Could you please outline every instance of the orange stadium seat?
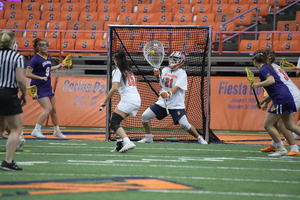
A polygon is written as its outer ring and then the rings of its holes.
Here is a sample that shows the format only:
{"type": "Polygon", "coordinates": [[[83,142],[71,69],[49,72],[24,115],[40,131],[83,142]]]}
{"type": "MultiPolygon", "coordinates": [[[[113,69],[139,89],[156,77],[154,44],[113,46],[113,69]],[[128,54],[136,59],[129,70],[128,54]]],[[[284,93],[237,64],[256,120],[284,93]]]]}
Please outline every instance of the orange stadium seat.
{"type": "Polygon", "coordinates": [[[141,14],[152,13],[154,12],[154,4],[139,4],[137,7],[137,13],[141,14]]]}
{"type": "MultiPolygon", "coordinates": [[[[46,28],[47,21],[45,20],[40,20],[36,21],[34,20],[30,20],[27,25],[27,29],[30,30],[45,30],[46,28]]],[[[27,37],[38,38],[44,38],[45,36],[45,32],[37,31],[26,31],[26,37],[29,38],[27,37]]]]}
{"type": "Polygon", "coordinates": [[[63,4],[64,3],[73,3],[71,4],[75,3],[79,3],[79,0],[61,0],[59,1],[63,4]]]}
{"type": "Polygon", "coordinates": [[[191,13],[187,13],[185,14],[178,14],[174,15],[174,22],[183,23],[188,22],[186,23],[192,22],[193,18],[193,14],[191,13]]]}
{"type": "MultiPolygon", "coordinates": [[[[253,20],[253,15],[251,13],[247,13],[243,15],[242,15],[238,18],[233,21],[236,25],[250,25],[253,20]]],[[[234,17],[238,16],[240,14],[235,13],[237,14],[234,14],[234,17]]]]}
{"type": "MultiPolygon", "coordinates": [[[[286,6],[287,4],[287,0],[276,0],[276,6],[286,6]]],[[[274,1],[268,1],[268,3],[270,6],[274,6],[275,2],[274,4],[274,1]]]]}
{"type": "Polygon", "coordinates": [[[150,4],[151,2],[151,0],[132,0],[133,5],[136,6],[139,4],[150,4]]]}
{"type": "Polygon", "coordinates": [[[10,1],[6,1],[4,4],[4,10],[21,10],[22,8],[22,2],[10,1]]]}
{"type": "Polygon", "coordinates": [[[34,38],[21,38],[23,37],[19,38],[17,42],[18,42],[18,50],[23,49],[33,49],[33,45],[32,40],[33,42],[34,38]]]}
{"type": "Polygon", "coordinates": [[[196,15],[199,13],[211,13],[212,7],[212,5],[210,4],[196,4],[194,7],[193,14],[196,15]]]}
{"type": "Polygon", "coordinates": [[[135,13],[121,13],[119,16],[119,20],[117,21],[121,22],[136,21],[137,19],[137,15],[139,14],[135,13]]]}
{"type": "Polygon", "coordinates": [[[216,5],[212,6],[212,8],[211,12],[213,13],[217,13],[220,12],[218,13],[223,12],[230,12],[230,4],[219,4],[221,5],[216,5]]]}
{"type": "Polygon", "coordinates": [[[277,29],[275,30],[280,31],[297,31],[297,22],[295,21],[278,21],[277,24],[277,29]]]}
{"type": "Polygon", "coordinates": [[[183,5],[184,4],[189,4],[190,0],[172,0],[172,4],[173,6],[177,4],[183,5]]]}
{"type": "Polygon", "coordinates": [[[228,3],[231,4],[237,4],[242,5],[243,4],[247,4],[247,0],[228,0],[228,3]]]}
{"type": "Polygon", "coordinates": [[[299,51],[299,39],[297,42],[297,40],[292,42],[292,41],[283,40],[279,40],[278,51],[299,51]]]}
{"type": "Polygon", "coordinates": [[[99,13],[95,12],[91,12],[87,13],[88,12],[84,12],[80,14],[80,19],[78,20],[83,21],[97,21],[99,16],[99,13]]]}
{"type": "Polygon", "coordinates": [[[300,33],[281,33],[280,36],[280,40],[293,41],[295,41],[300,40],[300,33]]]}
{"type": "MultiPolygon", "coordinates": [[[[47,0],[47,3],[59,3],[61,1],[59,0],[47,0]]],[[[40,0],[41,3],[45,3],[45,1],[44,0],[40,0]]]]}
{"type": "Polygon", "coordinates": [[[50,38],[48,38],[46,39],[48,44],[49,44],[49,50],[52,50],[57,49],[58,46],[59,48],[58,39],[50,38]]]}
{"type": "Polygon", "coordinates": [[[96,12],[97,10],[97,3],[80,3],[79,11],[80,13],[87,12],[85,13],[96,12]]]}
{"type": "Polygon", "coordinates": [[[142,23],[154,23],[159,22],[158,19],[158,18],[157,14],[152,13],[146,14],[142,13],[138,13],[138,18],[136,19],[142,23]]]}
{"type": "MultiPolygon", "coordinates": [[[[67,30],[80,30],[84,31],[85,29],[85,21],[68,21],[67,24],[67,30]]],[[[71,32],[67,31],[66,36],[65,38],[68,39],[82,39],[84,38],[84,34],[86,33],[82,32],[71,32]]]]}
{"type": "MultiPolygon", "coordinates": [[[[25,29],[26,27],[26,20],[16,20],[10,19],[12,20],[7,20],[6,28],[11,29],[25,29]]],[[[18,31],[16,32],[15,33],[15,37],[23,37],[23,31],[18,31]]]]}
{"type": "Polygon", "coordinates": [[[230,7],[230,12],[231,12],[235,13],[240,14],[248,10],[249,10],[249,4],[231,4],[230,7]]]}
{"type": "MultiPolygon", "coordinates": [[[[258,16],[264,16],[268,15],[268,13],[269,5],[267,4],[250,4],[249,7],[249,9],[256,7],[258,7],[258,16]]],[[[256,15],[256,10],[253,10],[252,13],[254,15],[256,15]]]]}
{"type": "Polygon", "coordinates": [[[172,13],[173,15],[180,14],[184,14],[191,13],[192,9],[192,6],[189,4],[176,4],[173,6],[172,13]]]}
{"type": "Polygon", "coordinates": [[[61,12],[61,18],[59,18],[63,21],[78,21],[79,17],[79,13],[78,11],[74,11],[72,12],[61,12]]]}
{"type": "Polygon", "coordinates": [[[157,5],[160,4],[172,4],[172,0],[154,0],[153,4],[157,5]]]}
{"type": "Polygon", "coordinates": [[[62,39],[61,43],[62,41],[61,49],[62,51],[73,50],[74,50],[75,46],[75,40],[66,39],[62,39]]]}
{"type": "Polygon", "coordinates": [[[102,14],[107,13],[111,13],[115,12],[115,4],[98,4],[98,7],[97,12],[102,14]]]}
{"type": "Polygon", "coordinates": [[[62,37],[64,38],[65,34],[65,32],[54,32],[53,30],[66,31],[67,27],[67,21],[50,21],[49,23],[48,30],[52,30],[52,31],[46,32],[46,38],[54,38],[54,39],[62,37]]]}
{"type": "Polygon", "coordinates": [[[106,21],[108,22],[104,22],[104,31],[108,31],[108,25],[121,25],[122,23],[123,22],[118,22],[106,21]]]}
{"type": "Polygon", "coordinates": [[[107,50],[107,46],[108,44],[106,39],[101,39],[103,40],[100,39],[95,41],[95,45],[94,50],[102,50],[106,51],[107,50]]]}
{"type": "Polygon", "coordinates": [[[228,0],[210,0],[210,3],[213,5],[223,5],[228,3],[228,0]]]}
{"type": "Polygon", "coordinates": [[[104,29],[104,21],[87,21],[85,24],[85,30],[98,30],[96,31],[100,30],[99,31],[104,29]]]}
{"type": "Polygon", "coordinates": [[[259,4],[265,4],[268,2],[265,0],[247,0],[247,3],[251,5],[252,4],[258,5],[259,4]]]}
{"type": "Polygon", "coordinates": [[[215,14],[213,13],[198,13],[197,16],[196,22],[214,22],[215,20],[215,14]]]}
{"type": "Polygon", "coordinates": [[[22,6],[22,10],[31,11],[40,11],[40,8],[41,6],[39,2],[23,2],[22,6]]]}
{"type": "Polygon", "coordinates": [[[215,25],[217,29],[214,31],[220,31],[224,32],[229,31],[234,31],[235,26],[236,25],[232,22],[227,23],[222,26],[221,31],[220,28],[221,24],[223,24],[223,22],[216,22],[216,23],[215,25]]]}
{"type": "Polygon", "coordinates": [[[278,51],[278,49],[279,41],[277,40],[272,41],[274,42],[270,41],[264,40],[260,40],[260,44],[259,49],[273,49],[274,51],[278,51]]]}
{"type": "Polygon", "coordinates": [[[115,9],[117,14],[127,13],[129,13],[127,14],[132,13],[133,7],[133,5],[129,3],[127,4],[118,4],[114,7],[117,9],[115,9]]]}
{"type": "Polygon", "coordinates": [[[24,19],[22,16],[22,10],[5,10],[4,15],[4,17],[2,18],[9,20],[9,19],[13,19],[17,20],[24,19]]]}
{"type": "MultiPolygon", "coordinates": [[[[4,29],[6,26],[7,20],[5,19],[0,19],[0,29],[4,29]]],[[[25,22],[26,22],[26,21],[25,20],[25,22]]]]}
{"type": "Polygon", "coordinates": [[[23,2],[40,2],[45,0],[23,0],[23,2]]]}
{"type": "Polygon", "coordinates": [[[75,48],[75,50],[94,50],[94,48],[95,40],[91,39],[76,39],[75,48]]]}
{"type": "MultiPolygon", "coordinates": [[[[79,1],[81,4],[86,3],[86,4],[93,3],[97,3],[98,0],[79,0],[79,1]]],[[[104,0],[104,2],[110,1],[108,0],[104,0]]],[[[114,0],[109,0],[112,1],[114,2],[114,0]]]]}
{"type": "Polygon", "coordinates": [[[200,4],[210,4],[210,0],[192,0],[191,3],[192,7],[193,6],[200,4]]]}
{"type": "Polygon", "coordinates": [[[98,19],[101,20],[103,20],[105,22],[117,22],[117,14],[114,12],[110,13],[103,13],[99,14],[99,15],[98,19]]]}
{"type": "Polygon", "coordinates": [[[51,21],[57,21],[61,20],[61,11],[52,11],[54,12],[48,11],[46,11],[42,13],[42,20],[51,21]]]}
{"type": "Polygon", "coordinates": [[[156,14],[158,18],[158,22],[162,25],[166,25],[172,21],[172,13],[156,13],[156,14]]]}
{"type": "Polygon", "coordinates": [[[242,51],[252,51],[254,52],[258,50],[259,48],[259,40],[241,40],[239,44],[239,50],[242,51]]]}
{"type": "Polygon", "coordinates": [[[215,18],[215,22],[224,22],[228,21],[228,20],[233,18],[234,14],[233,12],[221,12],[219,13],[220,12],[216,13],[215,18]]]}
{"type": "Polygon", "coordinates": [[[22,18],[28,20],[40,20],[41,16],[41,12],[39,11],[22,11],[22,18]]]}
{"type": "Polygon", "coordinates": [[[56,11],[60,12],[61,10],[61,3],[44,3],[43,6],[43,13],[47,11],[52,11],[50,12],[56,11]]]}
{"type": "Polygon", "coordinates": [[[103,39],[104,32],[103,34],[103,32],[99,33],[101,32],[88,32],[84,33],[84,39],[94,39],[98,40],[99,39],[103,39]]]}
{"type": "Polygon", "coordinates": [[[172,11],[172,4],[168,3],[169,4],[158,4],[154,5],[154,13],[171,13],[172,11]]]}
{"type": "Polygon", "coordinates": [[[62,6],[62,12],[75,12],[73,11],[79,12],[79,3],[63,3],[62,6]]]}
{"type": "Polygon", "coordinates": [[[259,36],[259,40],[272,41],[272,37],[274,37],[274,40],[279,40],[279,33],[272,33],[274,34],[270,33],[260,33],[259,36]]]}

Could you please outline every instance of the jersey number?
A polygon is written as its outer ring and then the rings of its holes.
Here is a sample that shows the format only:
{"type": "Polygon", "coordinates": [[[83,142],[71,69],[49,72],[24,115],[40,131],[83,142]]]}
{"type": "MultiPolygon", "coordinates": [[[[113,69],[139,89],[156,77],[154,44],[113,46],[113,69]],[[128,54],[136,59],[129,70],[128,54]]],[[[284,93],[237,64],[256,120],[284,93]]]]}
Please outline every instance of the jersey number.
{"type": "Polygon", "coordinates": [[[168,78],[167,76],[165,83],[165,87],[167,87],[172,88],[173,80],[172,78],[168,78]]]}
{"type": "Polygon", "coordinates": [[[284,71],[281,67],[279,70],[281,74],[282,73],[285,79],[285,80],[289,80],[288,76],[285,71],[285,69],[284,71]]]}
{"type": "Polygon", "coordinates": [[[128,85],[131,86],[135,86],[135,81],[133,73],[126,73],[128,81],[128,85]]]}

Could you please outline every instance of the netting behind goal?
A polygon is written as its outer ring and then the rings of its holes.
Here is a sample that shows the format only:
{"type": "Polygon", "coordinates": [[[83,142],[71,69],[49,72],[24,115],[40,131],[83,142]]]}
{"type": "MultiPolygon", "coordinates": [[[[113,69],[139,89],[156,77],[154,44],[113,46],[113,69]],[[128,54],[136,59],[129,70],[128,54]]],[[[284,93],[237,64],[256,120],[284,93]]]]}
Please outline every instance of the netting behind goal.
{"type": "MultiPolygon", "coordinates": [[[[136,85],[141,97],[142,104],[138,112],[137,116],[130,116],[123,120],[121,125],[125,130],[131,140],[138,140],[144,137],[145,133],[142,124],[141,117],[144,111],[158,100],[158,94],[161,88],[153,73],[153,69],[148,63],[143,55],[143,46],[148,42],[154,40],[160,41],[164,45],[165,54],[161,69],[168,66],[168,57],[174,51],[182,51],[185,55],[186,60],[183,68],[186,72],[188,76],[188,89],[185,96],[186,113],[189,122],[203,135],[211,142],[220,142],[210,129],[209,124],[210,119],[209,96],[211,40],[211,33],[210,26],[152,26],[118,25],[110,25],[108,32],[108,59],[107,82],[109,89],[111,86],[111,71],[115,68],[112,56],[116,50],[123,49],[126,53],[126,58],[128,63],[135,68],[136,81],[136,85]]],[[[155,118],[151,120],[152,129],[152,133],[156,141],[166,140],[166,138],[176,138],[181,141],[196,140],[190,135],[179,125],[174,125],[171,116],[167,116],[164,120],[158,120],[155,118]]],[[[109,121],[112,114],[120,99],[119,95],[115,94],[107,108],[107,139],[111,140],[115,140],[115,134],[109,127],[109,121]]]]}

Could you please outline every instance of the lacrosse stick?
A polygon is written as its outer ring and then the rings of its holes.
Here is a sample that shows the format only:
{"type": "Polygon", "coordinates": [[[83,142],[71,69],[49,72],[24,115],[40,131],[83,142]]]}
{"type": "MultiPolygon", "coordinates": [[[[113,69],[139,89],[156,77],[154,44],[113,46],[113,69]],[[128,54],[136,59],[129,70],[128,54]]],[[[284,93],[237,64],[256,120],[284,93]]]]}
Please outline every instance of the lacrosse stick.
{"type": "MultiPolygon", "coordinates": [[[[246,67],[245,69],[247,73],[247,77],[250,83],[251,86],[254,82],[254,75],[250,70],[250,69],[246,67]]],[[[255,91],[256,90],[252,88],[254,94],[257,104],[258,108],[261,109],[261,107],[255,91]]]]}
{"type": "Polygon", "coordinates": [[[290,63],[285,60],[285,58],[282,58],[280,62],[280,67],[284,69],[285,70],[287,70],[300,69],[300,68],[296,67],[293,63],[290,63]]]}
{"type": "Polygon", "coordinates": [[[35,97],[37,94],[37,86],[36,85],[32,85],[32,86],[26,88],[27,95],[28,93],[31,97],[35,97]]]}

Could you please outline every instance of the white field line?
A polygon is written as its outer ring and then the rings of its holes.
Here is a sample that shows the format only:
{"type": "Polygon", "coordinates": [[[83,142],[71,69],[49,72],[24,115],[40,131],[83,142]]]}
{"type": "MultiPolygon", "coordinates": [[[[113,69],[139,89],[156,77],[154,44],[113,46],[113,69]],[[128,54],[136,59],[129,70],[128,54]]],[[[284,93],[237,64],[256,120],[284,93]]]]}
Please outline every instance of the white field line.
{"type": "MultiPolygon", "coordinates": [[[[174,159],[178,159],[178,162],[195,161],[224,161],[228,160],[241,161],[247,161],[268,162],[274,162],[279,163],[277,162],[288,163],[300,163],[300,159],[296,159],[299,157],[290,157],[286,156],[282,157],[269,157],[265,154],[261,153],[262,154],[266,156],[267,157],[247,157],[243,158],[231,157],[205,157],[199,156],[199,157],[177,156],[165,156],[147,155],[148,158],[164,158],[164,161],[168,161],[172,162],[174,159]]],[[[122,157],[143,158],[146,156],[144,155],[138,155],[122,154],[118,153],[98,154],[99,153],[91,154],[86,154],[58,153],[36,153],[28,152],[24,153],[20,152],[16,152],[16,154],[28,155],[57,156],[74,156],[79,157],[77,156],[88,157],[122,157]]]]}
{"type": "MultiPolygon", "coordinates": [[[[190,169],[188,168],[195,169],[203,169],[228,170],[232,170],[261,171],[266,171],[287,172],[300,172],[300,169],[292,169],[288,168],[286,169],[280,168],[282,169],[262,168],[251,168],[231,167],[220,167],[204,166],[184,165],[160,165],[150,164],[146,161],[147,165],[139,164],[132,164],[114,163],[116,162],[111,163],[108,159],[108,161],[100,161],[90,162],[82,161],[76,160],[78,161],[67,162],[63,162],[43,161],[45,162],[38,161],[18,162],[16,163],[21,166],[24,165],[42,164],[63,165],[72,165],[93,166],[102,166],[123,167],[143,167],[148,166],[146,167],[161,168],[183,168],[190,169]]],[[[122,162],[122,160],[119,161],[122,162]]]]}
{"type": "MultiPolygon", "coordinates": [[[[106,177],[104,178],[111,177],[120,177],[124,178],[128,177],[135,178],[143,177],[152,178],[165,179],[163,180],[169,179],[167,180],[173,179],[194,180],[202,180],[219,181],[223,181],[244,182],[248,182],[265,183],[269,183],[290,184],[300,184],[300,181],[296,181],[276,180],[256,179],[252,179],[232,178],[226,178],[206,177],[197,177],[177,176],[170,176],[150,175],[138,175],[110,174],[83,174],[77,173],[79,174],[69,173],[23,173],[22,171],[22,176],[58,176],[83,177],[106,177]]],[[[9,175],[14,175],[19,176],[21,175],[14,172],[5,172],[2,174],[9,175]]]]}
{"type": "Polygon", "coordinates": [[[300,195],[281,194],[263,193],[257,193],[239,192],[231,192],[213,191],[208,191],[194,190],[188,191],[190,190],[140,190],[138,191],[147,192],[168,193],[172,193],[172,194],[176,193],[181,194],[195,194],[217,195],[236,196],[243,196],[262,197],[281,198],[300,198],[300,195]]]}

